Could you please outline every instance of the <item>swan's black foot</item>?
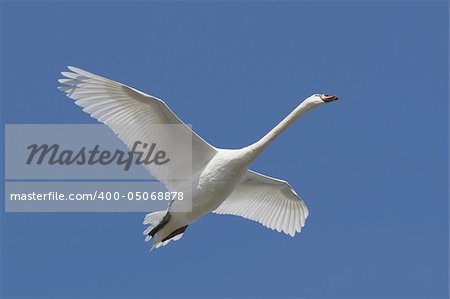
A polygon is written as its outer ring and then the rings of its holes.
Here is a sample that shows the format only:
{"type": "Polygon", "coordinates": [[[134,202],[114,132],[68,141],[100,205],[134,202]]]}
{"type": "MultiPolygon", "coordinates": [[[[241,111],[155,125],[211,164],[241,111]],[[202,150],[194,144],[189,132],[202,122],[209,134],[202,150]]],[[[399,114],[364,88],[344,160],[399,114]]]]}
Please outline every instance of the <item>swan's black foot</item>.
{"type": "Polygon", "coordinates": [[[184,233],[184,232],[188,226],[188,225],[185,226],[180,228],[176,230],[171,233],[160,242],[163,242],[172,238],[180,234],[184,233]]]}
{"type": "Polygon", "coordinates": [[[170,219],[170,215],[168,211],[167,213],[163,218],[160,223],[153,228],[147,235],[152,237],[153,238],[159,230],[160,230],[168,223],[170,219]]]}

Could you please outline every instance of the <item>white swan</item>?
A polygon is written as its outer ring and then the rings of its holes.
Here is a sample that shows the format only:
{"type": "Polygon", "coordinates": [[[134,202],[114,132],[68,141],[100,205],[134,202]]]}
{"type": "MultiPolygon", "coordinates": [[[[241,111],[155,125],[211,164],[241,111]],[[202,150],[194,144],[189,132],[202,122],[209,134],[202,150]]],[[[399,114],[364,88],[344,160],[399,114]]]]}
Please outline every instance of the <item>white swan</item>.
{"type": "Polygon", "coordinates": [[[177,182],[171,180],[171,173],[192,173],[192,212],[175,212],[177,205],[181,205],[184,201],[173,201],[167,210],[147,214],[143,222],[149,226],[145,231],[146,241],[153,238],[153,249],[164,245],[171,241],[180,239],[187,227],[208,212],[223,214],[237,215],[260,223],[268,228],[294,236],[296,232],[300,232],[308,215],[308,209],[303,201],[286,181],[269,177],[247,169],[249,165],[263,150],[268,144],[305,112],[324,103],[331,102],[339,98],[324,94],[314,94],[306,99],[274,128],[258,142],[241,149],[219,149],[212,146],[197,135],[176,116],[162,100],[125,85],[74,67],[68,67],[71,72],[61,72],[65,78],[58,81],[66,86],[58,87],[94,118],[110,127],[130,148],[136,139],[150,143],[162,143],[174,150],[171,154],[182,156],[186,153],[185,149],[192,146],[192,169],[187,169],[174,159],[175,163],[168,163],[168,169],[164,170],[160,167],[152,165],[145,166],[155,178],[163,182],[170,191],[183,189],[177,182]],[[182,140],[172,138],[163,132],[149,132],[145,128],[155,124],[182,124],[192,137],[192,143],[187,144],[182,140]],[[131,132],[126,124],[131,122],[140,126],[139,130],[131,132]]]}

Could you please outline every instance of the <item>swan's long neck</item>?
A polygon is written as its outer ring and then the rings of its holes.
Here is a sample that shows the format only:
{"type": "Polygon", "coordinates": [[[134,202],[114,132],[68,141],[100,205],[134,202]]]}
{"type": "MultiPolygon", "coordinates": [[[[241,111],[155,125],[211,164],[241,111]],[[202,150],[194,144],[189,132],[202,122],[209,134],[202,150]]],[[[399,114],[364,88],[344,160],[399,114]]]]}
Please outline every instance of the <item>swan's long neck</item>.
{"type": "Polygon", "coordinates": [[[264,150],[264,148],[274,140],[278,136],[288,127],[293,123],[303,114],[309,110],[313,108],[318,106],[318,104],[305,100],[295,109],[288,115],[277,125],[269,132],[265,136],[255,143],[248,147],[255,153],[255,157],[264,150]]]}

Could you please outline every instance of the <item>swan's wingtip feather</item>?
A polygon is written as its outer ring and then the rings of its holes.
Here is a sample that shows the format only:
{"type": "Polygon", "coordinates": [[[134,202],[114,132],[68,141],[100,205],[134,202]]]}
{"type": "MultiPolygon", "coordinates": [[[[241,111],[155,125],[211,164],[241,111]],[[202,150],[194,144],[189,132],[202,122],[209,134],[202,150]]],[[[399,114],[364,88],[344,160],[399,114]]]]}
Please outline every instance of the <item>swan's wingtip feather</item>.
{"type": "Polygon", "coordinates": [[[74,66],[68,65],[67,68],[71,71],[76,73],[79,74],[83,72],[85,72],[85,71],[79,68],[74,66]]]}
{"type": "Polygon", "coordinates": [[[67,65],[67,68],[72,71],[80,70],[79,69],[79,68],[72,65],[67,65]]]}
{"type": "Polygon", "coordinates": [[[64,71],[63,71],[62,70],[61,75],[67,78],[72,79],[76,78],[79,75],[76,73],[70,72],[64,71]]]}

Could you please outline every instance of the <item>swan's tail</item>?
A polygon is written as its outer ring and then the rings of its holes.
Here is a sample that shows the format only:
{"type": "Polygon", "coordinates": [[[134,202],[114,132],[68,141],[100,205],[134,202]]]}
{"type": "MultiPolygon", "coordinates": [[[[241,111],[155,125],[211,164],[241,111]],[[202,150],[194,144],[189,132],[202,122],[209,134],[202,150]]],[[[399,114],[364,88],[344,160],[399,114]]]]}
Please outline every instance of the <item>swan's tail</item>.
{"type": "Polygon", "coordinates": [[[150,240],[155,236],[151,250],[165,245],[171,241],[179,240],[182,236],[187,227],[187,225],[181,228],[177,229],[166,236],[159,236],[159,235],[155,237],[165,226],[169,221],[170,219],[170,214],[166,211],[160,211],[148,214],[144,217],[144,225],[150,225],[144,232],[146,242],[150,240]]]}
{"type": "Polygon", "coordinates": [[[146,242],[153,238],[158,231],[167,223],[169,219],[169,215],[167,211],[157,211],[159,212],[150,213],[145,216],[143,224],[145,225],[149,225],[145,231],[142,233],[146,236],[145,241],[146,242]]]}
{"type": "Polygon", "coordinates": [[[182,238],[183,234],[187,227],[188,226],[185,226],[173,232],[167,237],[166,237],[162,240],[158,242],[155,240],[150,250],[151,251],[154,249],[167,245],[170,241],[176,241],[182,238]]]}

